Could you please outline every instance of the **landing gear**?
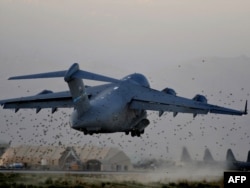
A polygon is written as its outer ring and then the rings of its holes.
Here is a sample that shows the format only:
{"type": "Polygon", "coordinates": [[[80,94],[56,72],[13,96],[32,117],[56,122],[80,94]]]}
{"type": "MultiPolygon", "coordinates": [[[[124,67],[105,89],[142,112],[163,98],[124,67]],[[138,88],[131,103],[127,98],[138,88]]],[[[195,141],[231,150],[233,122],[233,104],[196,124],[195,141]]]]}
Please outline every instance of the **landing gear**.
{"type": "Polygon", "coordinates": [[[131,135],[133,138],[136,134],[136,131],[134,130],[132,132],[131,130],[131,135]]]}
{"type": "Polygon", "coordinates": [[[92,134],[94,133],[90,132],[85,131],[84,134],[85,135],[94,135],[92,134]]]}
{"type": "Polygon", "coordinates": [[[140,135],[144,133],[144,129],[143,131],[135,130],[136,129],[129,131],[125,131],[125,134],[128,135],[129,135],[130,132],[132,137],[138,136],[136,137],[138,137],[142,136],[140,135]]]}
{"type": "Polygon", "coordinates": [[[140,137],[142,133],[143,135],[144,131],[143,129],[143,131],[137,130],[132,130],[131,133],[132,138],[133,137],[138,136],[136,137],[140,137]]]}
{"type": "MultiPolygon", "coordinates": [[[[131,136],[134,137],[136,136],[139,137],[142,135],[140,134],[144,134],[144,130],[150,123],[148,119],[143,119],[135,126],[134,126],[130,132],[131,132],[131,136]]],[[[128,135],[129,133],[129,131],[126,131],[125,134],[128,135]]]]}

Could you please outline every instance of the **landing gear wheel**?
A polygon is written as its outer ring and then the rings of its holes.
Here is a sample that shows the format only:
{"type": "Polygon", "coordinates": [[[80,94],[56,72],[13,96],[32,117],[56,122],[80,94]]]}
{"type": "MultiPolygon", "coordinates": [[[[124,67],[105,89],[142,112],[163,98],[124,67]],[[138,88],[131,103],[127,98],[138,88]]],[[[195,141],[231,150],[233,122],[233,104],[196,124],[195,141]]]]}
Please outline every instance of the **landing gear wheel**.
{"type": "Polygon", "coordinates": [[[139,130],[136,131],[136,136],[139,137],[141,136],[141,134],[139,130]]]}
{"type": "Polygon", "coordinates": [[[138,130],[132,130],[131,132],[131,136],[134,137],[136,136],[139,137],[141,136],[141,132],[138,130]]]}
{"type": "Polygon", "coordinates": [[[135,133],[135,131],[131,131],[131,135],[133,138],[136,134],[135,133]]]}

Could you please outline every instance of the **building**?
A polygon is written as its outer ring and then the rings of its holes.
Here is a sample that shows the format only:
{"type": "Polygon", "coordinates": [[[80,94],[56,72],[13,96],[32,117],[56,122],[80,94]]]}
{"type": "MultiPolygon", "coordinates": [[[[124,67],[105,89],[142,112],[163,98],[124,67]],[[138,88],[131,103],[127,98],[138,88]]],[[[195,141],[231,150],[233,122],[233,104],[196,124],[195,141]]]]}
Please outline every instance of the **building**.
{"type": "Polygon", "coordinates": [[[7,148],[9,147],[9,143],[6,142],[2,140],[0,140],[0,159],[1,157],[4,153],[7,148]]]}
{"type": "Polygon", "coordinates": [[[65,170],[75,170],[98,171],[126,171],[131,170],[132,166],[130,160],[124,152],[120,150],[113,148],[107,148],[109,147],[102,148],[94,146],[90,146],[86,145],[82,147],[80,146],[74,146],[70,147],[62,146],[35,146],[24,145],[16,147],[11,147],[6,150],[0,159],[0,165],[4,165],[7,166],[14,163],[23,163],[25,167],[33,169],[42,169],[65,170]]]}
{"type": "Polygon", "coordinates": [[[122,151],[114,148],[107,148],[109,147],[104,148],[100,148],[95,146],[90,146],[86,145],[83,147],[78,146],[74,147],[76,152],[80,159],[83,164],[83,169],[89,171],[126,171],[131,170],[132,166],[131,162],[127,155],[122,151]]]}

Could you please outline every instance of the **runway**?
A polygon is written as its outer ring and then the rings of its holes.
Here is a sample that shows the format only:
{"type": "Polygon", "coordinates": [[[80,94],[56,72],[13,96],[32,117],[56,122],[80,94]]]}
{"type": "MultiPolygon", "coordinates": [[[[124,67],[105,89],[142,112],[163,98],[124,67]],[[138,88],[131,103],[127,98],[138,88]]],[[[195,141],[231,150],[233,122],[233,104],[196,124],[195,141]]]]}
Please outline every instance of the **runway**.
{"type": "Polygon", "coordinates": [[[167,168],[169,169],[161,170],[139,171],[61,171],[39,170],[0,170],[0,173],[4,173],[9,174],[11,173],[16,174],[23,174],[30,175],[30,174],[39,176],[40,175],[66,176],[75,176],[93,178],[110,179],[122,181],[137,181],[142,182],[167,181],[167,182],[183,180],[197,181],[201,180],[212,181],[220,179],[223,177],[223,171],[219,170],[208,170],[206,169],[192,170],[192,174],[188,169],[171,168],[167,168]]]}
{"type": "Polygon", "coordinates": [[[194,172],[172,169],[166,169],[162,171],[128,171],[124,172],[98,171],[57,171],[17,170],[0,170],[0,188],[1,186],[1,180],[4,184],[2,185],[11,185],[14,183],[19,185],[23,185],[30,186],[28,185],[38,186],[43,185],[50,186],[48,185],[60,187],[67,185],[72,187],[81,185],[84,187],[122,187],[151,188],[153,187],[158,188],[162,187],[166,185],[177,185],[172,188],[178,188],[183,187],[183,184],[188,185],[196,185],[197,182],[205,187],[212,185],[221,185],[223,180],[223,176],[217,173],[209,173],[198,171],[200,172],[194,172]]]}
{"type": "Polygon", "coordinates": [[[41,170],[31,170],[13,169],[15,170],[9,169],[10,170],[3,169],[5,170],[0,170],[0,173],[9,173],[26,174],[66,174],[91,175],[132,175],[145,174],[149,173],[146,171],[63,171],[57,170],[59,171],[41,170]]]}

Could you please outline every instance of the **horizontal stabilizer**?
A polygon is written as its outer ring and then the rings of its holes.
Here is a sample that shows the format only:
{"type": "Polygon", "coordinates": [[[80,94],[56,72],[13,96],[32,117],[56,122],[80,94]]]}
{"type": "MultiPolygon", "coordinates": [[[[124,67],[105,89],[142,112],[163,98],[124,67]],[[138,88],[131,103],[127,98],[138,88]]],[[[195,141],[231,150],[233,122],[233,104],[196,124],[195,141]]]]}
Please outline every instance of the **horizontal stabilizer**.
{"type": "Polygon", "coordinates": [[[109,82],[114,83],[118,83],[121,81],[110,77],[105,76],[93,73],[81,70],[77,71],[73,76],[75,78],[79,78],[98,81],[109,82]]]}
{"type": "Polygon", "coordinates": [[[64,76],[67,71],[59,71],[55,72],[44,73],[36,74],[26,75],[20,76],[10,77],[9,80],[27,79],[32,79],[47,78],[51,78],[64,77],[64,76]]]}
{"type": "Polygon", "coordinates": [[[70,68],[69,70],[52,72],[35,74],[18,76],[10,77],[9,80],[27,79],[31,79],[48,78],[53,78],[64,77],[66,80],[71,78],[76,78],[92,80],[99,81],[115,83],[119,83],[120,81],[120,80],[113,78],[85,71],[79,69],[79,67],[78,63],[74,63],[70,68]],[[72,72],[69,72],[73,70],[74,70],[73,74],[69,74],[72,72]],[[70,78],[68,76],[70,75],[70,78]]]}

